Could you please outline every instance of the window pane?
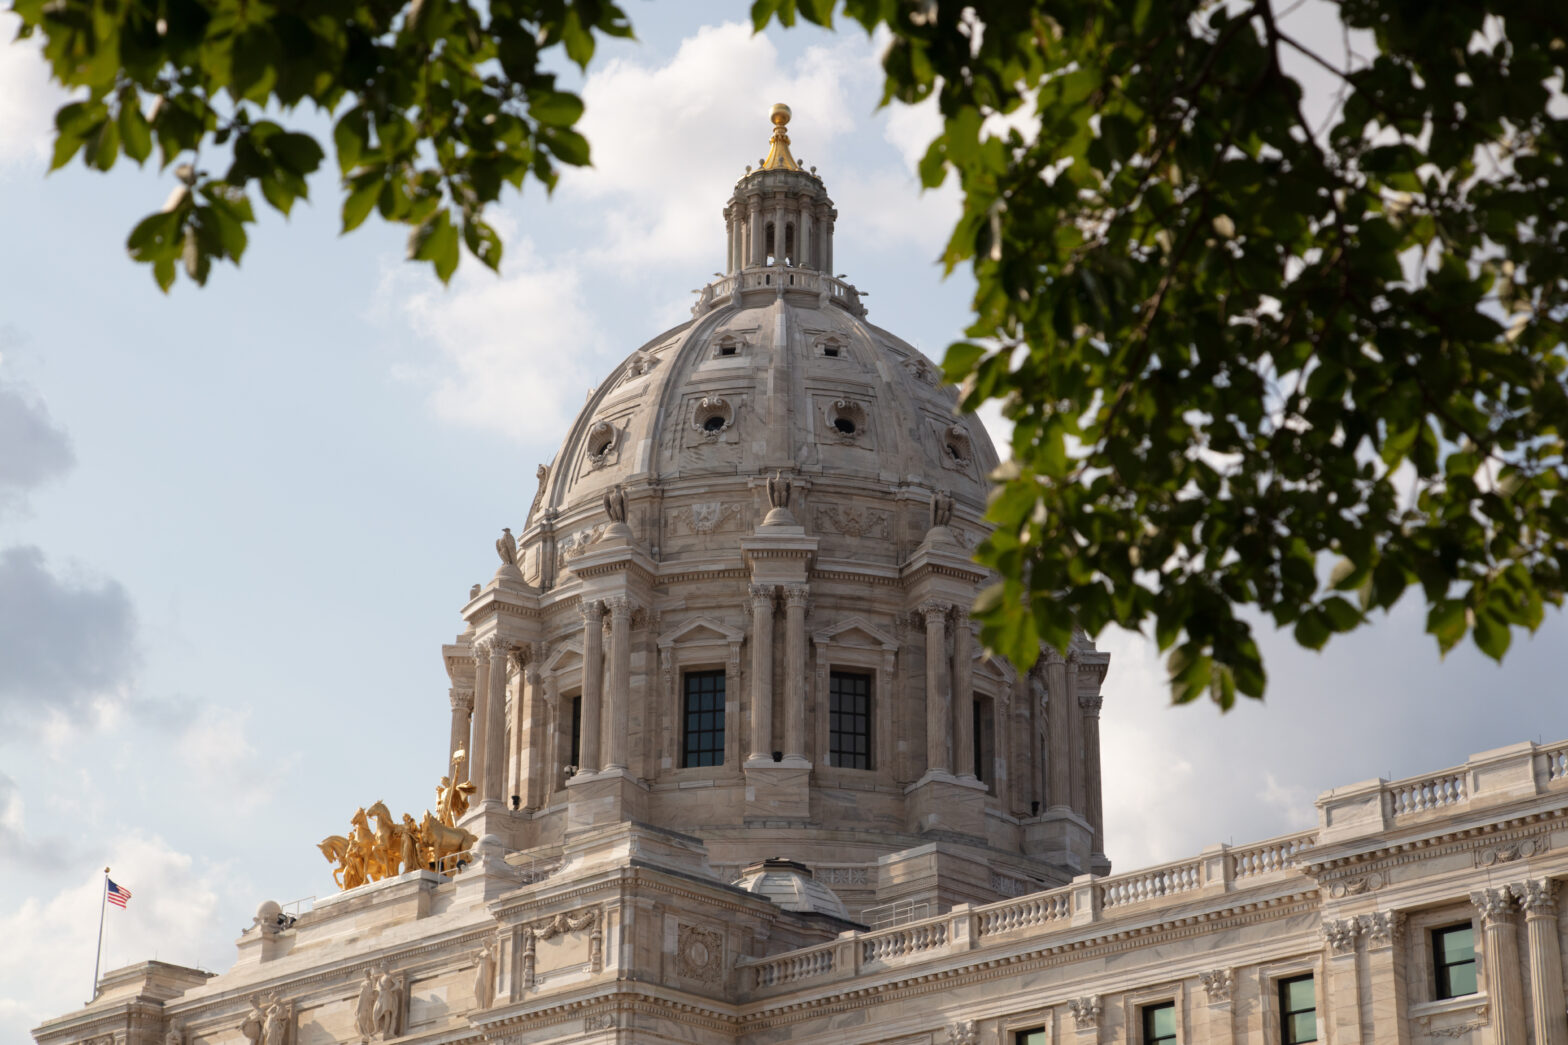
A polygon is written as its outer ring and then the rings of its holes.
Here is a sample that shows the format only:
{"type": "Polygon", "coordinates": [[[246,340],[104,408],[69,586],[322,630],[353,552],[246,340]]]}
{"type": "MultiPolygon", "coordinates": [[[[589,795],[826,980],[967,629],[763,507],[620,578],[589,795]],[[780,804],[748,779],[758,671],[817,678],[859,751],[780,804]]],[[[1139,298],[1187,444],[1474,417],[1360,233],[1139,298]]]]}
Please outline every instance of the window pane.
{"type": "Polygon", "coordinates": [[[723,671],[687,672],[683,679],[683,707],[685,726],[682,748],[682,767],[714,766],[723,764],[724,740],[724,708],[725,676],[723,671]]]}
{"type": "Polygon", "coordinates": [[[871,675],[866,673],[831,672],[829,682],[829,761],[832,766],[862,769],[872,769],[870,737],[871,706],[870,699],[871,675]]]}
{"type": "Polygon", "coordinates": [[[1286,1012],[1294,1013],[1315,1009],[1315,986],[1312,977],[1290,979],[1281,983],[1282,998],[1286,1012]]]}
{"type": "Polygon", "coordinates": [[[1176,1040],[1176,1015],[1174,1003],[1166,1003],[1158,1005],[1148,1006],[1143,1008],[1144,1045],[1162,1045],[1176,1040]]]}
{"type": "Polygon", "coordinates": [[[1014,1045],[1047,1045],[1046,1031],[1042,1028],[1015,1032],[1014,1039],[1014,1045]]]}
{"type": "Polygon", "coordinates": [[[1440,931],[1441,949],[1441,960],[1446,964],[1473,960],[1474,954],[1473,927],[1465,927],[1440,931]]]}
{"type": "Polygon", "coordinates": [[[1287,1045],[1294,1045],[1294,1043],[1315,1042],[1317,1038],[1316,1031],[1316,1015],[1314,1011],[1309,1011],[1296,1014],[1290,1017],[1287,1026],[1287,1045]]]}
{"type": "Polygon", "coordinates": [[[1456,997],[1476,993],[1478,988],[1475,965],[1473,961],[1452,966],[1448,970],[1448,992],[1445,997],[1456,997]]]}

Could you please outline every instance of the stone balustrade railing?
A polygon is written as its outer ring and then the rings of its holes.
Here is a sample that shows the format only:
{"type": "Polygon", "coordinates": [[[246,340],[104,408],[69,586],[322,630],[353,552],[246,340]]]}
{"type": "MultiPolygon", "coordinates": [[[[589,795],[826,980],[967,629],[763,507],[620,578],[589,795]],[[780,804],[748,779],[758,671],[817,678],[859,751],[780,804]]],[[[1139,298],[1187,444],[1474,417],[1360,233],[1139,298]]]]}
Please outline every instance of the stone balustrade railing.
{"type": "Polygon", "coordinates": [[[714,280],[708,284],[699,300],[699,307],[715,307],[726,303],[738,292],[761,290],[777,291],[780,287],[819,295],[825,287],[830,301],[835,302],[854,314],[861,314],[863,309],[862,292],[853,286],[825,273],[788,266],[773,265],[759,268],[749,268],[714,280]]]}
{"type": "Polygon", "coordinates": [[[1326,792],[1317,799],[1320,827],[1319,844],[1331,844],[1423,822],[1430,817],[1490,807],[1568,785],[1568,744],[1560,743],[1549,747],[1523,743],[1474,755],[1463,765],[1437,772],[1392,781],[1380,778],[1326,792]]]}
{"type": "Polygon", "coordinates": [[[865,966],[897,967],[989,947],[1017,947],[1022,929],[1043,933],[1098,933],[1124,918],[1144,922],[1164,907],[1186,905],[1199,898],[1256,889],[1293,889],[1292,880],[1302,876],[1302,887],[1313,887],[1301,870],[1318,848],[1351,842],[1380,844],[1384,831],[1426,823],[1424,814],[1462,811],[1568,788],[1568,744],[1546,747],[1527,743],[1472,756],[1463,767],[1392,782],[1380,779],[1324,793],[1318,798],[1319,828],[1240,846],[1213,846],[1197,857],[1111,877],[1081,876],[1068,885],[978,907],[961,905],[942,915],[876,931],[843,933],[836,941],[765,958],[739,960],[744,989],[753,999],[857,976],[865,966]]]}
{"type": "Polygon", "coordinates": [[[1287,836],[1233,849],[1229,852],[1231,876],[1233,880],[1241,880],[1293,868],[1302,854],[1313,846],[1316,840],[1316,831],[1287,836]]]}
{"type": "Polygon", "coordinates": [[[1107,909],[1197,890],[1205,886],[1203,865],[1197,860],[1190,860],[1127,874],[1108,877],[1098,883],[1101,908],[1107,909]]]}

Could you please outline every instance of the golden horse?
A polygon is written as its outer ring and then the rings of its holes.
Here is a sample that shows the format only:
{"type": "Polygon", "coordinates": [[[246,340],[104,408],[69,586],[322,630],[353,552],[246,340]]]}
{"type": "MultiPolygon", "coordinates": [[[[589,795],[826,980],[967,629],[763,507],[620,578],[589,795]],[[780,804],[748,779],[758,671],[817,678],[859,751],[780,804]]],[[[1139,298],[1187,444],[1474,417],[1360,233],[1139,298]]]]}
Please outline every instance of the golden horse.
{"type": "Polygon", "coordinates": [[[347,837],[340,835],[329,835],[317,845],[328,862],[336,865],[333,870],[333,877],[340,889],[350,888],[344,884],[343,873],[348,863],[347,858],[350,848],[350,843],[347,837]]]}
{"type": "Polygon", "coordinates": [[[444,867],[444,862],[455,855],[471,849],[478,839],[473,833],[463,828],[444,825],[427,809],[420,825],[420,836],[428,851],[432,868],[439,873],[450,873],[444,867]]]}
{"type": "Polygon", "coordinates": [[[374,829],[374,850],[384,876],[393,877],[404,871],[417,869],[417,864],[404,866],[403,828],[397,822],[383,801],[378,800],[365,811],[368,818],[374,818],[376,822],[374,829]]]}

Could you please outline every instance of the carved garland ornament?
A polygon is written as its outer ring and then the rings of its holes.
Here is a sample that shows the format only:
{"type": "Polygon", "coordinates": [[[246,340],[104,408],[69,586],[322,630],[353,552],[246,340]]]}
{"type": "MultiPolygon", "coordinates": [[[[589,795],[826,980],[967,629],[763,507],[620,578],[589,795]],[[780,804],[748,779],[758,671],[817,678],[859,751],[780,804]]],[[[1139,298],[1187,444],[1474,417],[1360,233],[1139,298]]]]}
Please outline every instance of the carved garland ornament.
{"type": "Polygon", "coordinates": [[[1234,984],[1234,975],[1231,969],[1217,969],[1200,973],[1200,979],[1208,1000],[1211,1004],[1231,1001],[1234,984]]]}
{"type": "Polygon", "coordinates": [[[677,955],[677,971],[681,976],[707,983],[716,983],[721,979],[723,963],[723,940],[720,932],[682,924],[678,928],[677,955]]]}
{"type": "Polygon", "coordinates": [[[1073,999],[1068,1002],[1068,1006],[1073,1016],[1076,1029],[1081,1030],[1093,1029],[1098,1027],[1101,1013],[1101,999],[1097,996],[1090,996],[1082,998],[1073,999]]]}

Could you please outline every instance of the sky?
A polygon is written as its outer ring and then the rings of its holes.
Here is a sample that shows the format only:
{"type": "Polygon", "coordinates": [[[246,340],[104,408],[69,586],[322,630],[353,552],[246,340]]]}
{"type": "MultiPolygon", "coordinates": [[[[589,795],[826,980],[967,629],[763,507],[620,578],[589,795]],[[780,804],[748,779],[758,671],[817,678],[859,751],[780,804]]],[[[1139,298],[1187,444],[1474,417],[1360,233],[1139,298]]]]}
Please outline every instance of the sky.
{"type": "MultiPolygon", "coordinates": [[[[151,957],[221,971],[258,904],[327,894],[334,886],[315,843],[377,798],[400,810],[428,807],[445,758],[450,707],[439,645],[456,634],[469,585],[490,576],[500,527],[520,527],[545,462],[596,380],[653,335],[687,318],[692,292],[723,265],[722,206],[735,179],[765,151],[771,103],[789,103],[794,154],[820,171],[837,206],[836,265],[869,294],[870,317],[936,358],[965,325],[971,281],[934,263],[957,211],[953,186],[922,194],[913,170],[937,124],[931,107],[878,110],[880,42],[853,29],[750,32],[739,4],[632,4],[640,42],[605,45],[582,88],[595,167],[568,173],[551,199],[532,184],[495,214],[507,247],[501,277],[466,262],[449,288],[403,258],[403,232],[375,224],[339,238],[337,185],[322,177],[287,222],[263,207],[242,267],[217,266],[205,289],[180,281],[167,297],[123,251],[126,232],[168,194],[172,177],[122,163],[106,176],[74,166],[45,177],[52,110],[62,102],[30,48],[0,43],[0,481],[0,939],[23,943],[0,949],[0,1043],[27,1042],[29,1028],[88,1000],[105,865],[133,901],[106,914],[104,969],[151,957]]],[[[1568,738],[1562,678],[1568,626],[1556,611],[1498,667],[1466,647],[1440,659],[1411,599],[1386,618],[1313,654],[1262,627],[1269,697],[1222,716],[1210,705],[1170,708],[1160,658],[1143,636],[1111,633],[1102,732],[1108,849],[1121,871],[1311,826],[1318,792],[1368,778],[1424,774],[1505,743],[1568,738]]]]}

